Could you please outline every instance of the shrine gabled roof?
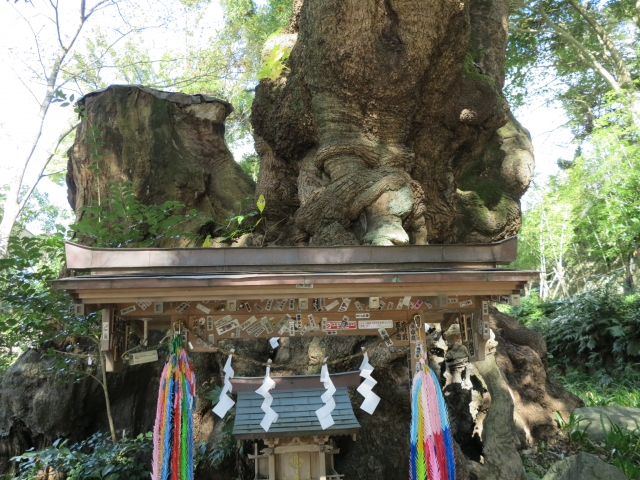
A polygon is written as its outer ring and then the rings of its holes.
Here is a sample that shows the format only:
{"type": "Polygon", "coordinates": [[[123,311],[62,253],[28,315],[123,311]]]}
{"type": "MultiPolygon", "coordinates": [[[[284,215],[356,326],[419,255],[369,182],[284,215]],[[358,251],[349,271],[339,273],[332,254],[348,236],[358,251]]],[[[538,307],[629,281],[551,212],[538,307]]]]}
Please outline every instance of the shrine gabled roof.
{"type": "Polygon", "coordinates": [[[163,274],[186,275],[219,273],[300,272],[327,272],[362,271],[419,271],[427,269],[488,269],[511,263],[516,259],[517,237],[513,236],[495,243],[483,244],[376,246],[289,247],[189,248],[93,248],[71,243],[65,244],[67,268],[74,271],[89,272],[93,275],[156,275],[163,274]]]}
{"type": "MultiPolygon", "coordinates": [[[[251,391],[238,392],[235,421],[233,430],[233,434],[236,438],[244,440],[271,438],[287,438],[305,436],[334,435],[345,435],[357,433],[361,426],[355,416],[349,397],[347,387],[338,387],[333,397],[336,404],[335,410],[331,414],[335,424],[323,431],[315,412],[325,405],[320,398],[325,391],[321,388],[290,390],[281,390],[275,389],[270,392],[273,397],[273,402],[271,406],[278,414],[278,419],[271,426],[267,433],[259,426],[265,414],[261,408],[264,398],[256,393],[251,391]]],[[[321,386],[318,375],[317,383],[321,386]]]]}
{"type": "Polygon", "coordinates": [[[118,302],[159,301],[181,301],[222,298],[279,298],[348,296],[447,295],[507,295],[520,290],[527,281],[538,277],[537,272],[508,270],[497,266],[510,263],[516,259],[517,237],[490,244],[315,247],[126,249],[108,249],[87,247],[70,243],[66,245],[67,268],[76,275],[53,282],[55,288],[67,290],[76,300],[86,304],[104,304],[118,302]]]}

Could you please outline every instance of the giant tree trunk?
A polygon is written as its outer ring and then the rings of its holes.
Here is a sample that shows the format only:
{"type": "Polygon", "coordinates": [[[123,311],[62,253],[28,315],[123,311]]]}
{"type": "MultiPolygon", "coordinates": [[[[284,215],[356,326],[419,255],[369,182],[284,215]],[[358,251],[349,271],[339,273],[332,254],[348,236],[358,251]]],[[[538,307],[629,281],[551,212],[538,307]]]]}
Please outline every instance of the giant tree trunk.
{"type": "Polygon", "coordinates": [[[528,134],[510,114],[503,93],[508,0],[462,2],[383,0],[307,0],[299,9],[291,33],[281,36],[282,45],[296,41],[288,62],[291,71],[274,81],[264,79],[257,89],[251,117],[262,161],[257,193],[266,195],[268,218],[289,221],[271,235],[287,242],[331,245],[368,243],[381,245],[456,242],[491,242],[516,233],[520,225],[520,200],[533,175],[532,149],[528,134]],[[284,189],[274,185],[298,186],[284,189]]]}
{"type": "Polygon", "coordinates": [[[85,109],[73,146],[69,152],[67,179],[70,203],[77,215],[81,215],[81,208],[107,197],[110,184],[130,180],[133,184],[138,200],[148,205],[159,205],[168,200],[179,201],[188,209],[194,208],[201,212],[206,225],[204,233],[213,233],[216,226],[224,225],[227,218],[239,212],[239,202],[254,195],[255,185],[234,160],[224,140],[224,121],[233,109],[227,102],[206,96],[163,92],[136,85],[115,85],[87,95],[78,102],[85,109]]]}

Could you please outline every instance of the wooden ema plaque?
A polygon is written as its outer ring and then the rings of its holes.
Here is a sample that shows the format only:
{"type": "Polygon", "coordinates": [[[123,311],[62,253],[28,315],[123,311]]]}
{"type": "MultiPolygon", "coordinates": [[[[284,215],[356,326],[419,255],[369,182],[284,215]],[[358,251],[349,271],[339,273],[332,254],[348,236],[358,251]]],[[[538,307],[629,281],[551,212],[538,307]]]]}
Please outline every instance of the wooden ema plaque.
{"type": "Polygon", "coordinates": [[[488,316],[487,301],[478,296],[439,296],[435,297],[387,297],[283,298],[240,300],[213,300],[164,302],[152,301],[113,305],[113,309],[103,309],[103,336],[102,347],[113,359],[113,369],[120,368],[129,326],[140,335],[145,322],[149,329],[169,330],[178,325],[186,326],[181,332],[188,352],[213,352],[219,340],[227,339],[321,336],[375,336],[382,339],[387,347],[411,345],[412,365],[426,347],[424,324],[441,324],[444,329],[456,322],[460,323],[463,342],[469,351],[471,359],[480,360],[484,357],[476,354],[483,350],[488,327],[483,322],[483,303],[488,316]],[[467,323],[467,319],[474,319],[472,323],[467,323]]]}

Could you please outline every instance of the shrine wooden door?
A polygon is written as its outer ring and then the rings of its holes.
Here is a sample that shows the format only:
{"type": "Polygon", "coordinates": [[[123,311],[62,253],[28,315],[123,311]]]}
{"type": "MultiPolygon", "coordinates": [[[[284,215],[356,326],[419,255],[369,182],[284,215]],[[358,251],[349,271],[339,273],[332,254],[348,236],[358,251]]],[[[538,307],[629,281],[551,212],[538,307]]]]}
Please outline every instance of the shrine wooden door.
{"type": "Polygon", "coordinates": [[[276,475],[278,480],[312,480],[318,478],[317,460],[318,452],[293,452],[280,454],[279,470],[276,475]]]}

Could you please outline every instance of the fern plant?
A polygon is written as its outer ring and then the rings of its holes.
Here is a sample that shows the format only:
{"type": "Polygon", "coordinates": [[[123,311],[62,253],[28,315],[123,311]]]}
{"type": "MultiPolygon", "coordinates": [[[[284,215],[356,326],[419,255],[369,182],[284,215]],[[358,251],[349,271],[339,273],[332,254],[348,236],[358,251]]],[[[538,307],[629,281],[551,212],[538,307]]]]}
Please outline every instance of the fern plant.
{"type": "Polygon", "coordinates": [[[109,190],[109,196],[100,203],[82,207],[80,211],[80,220],[71,226],[76,236],[84,237],[95,247],[116,247],[144,248],[166,239],[188,237],[187,233],[180,231],[179,227],[190,221],[195,220],[198,216],[198,211],[194,209],[190,210],[186,213],[181,213],[185,207],[182,203],[175,201],[167,201],[159,205],[145,205],[136,199],[133,186],[130,181],[126,181],[121,184],[111,183],[109,190]]]}
{"type": "Polygon", "coordinates": [[[59,473],[69,480],[99,479],[110,480],[140,480],[149,478],[150,472],[150,458],[153,445],[152,433],[141,434],[134,438],[123,438],[121,442],[115,445],[111,441],[109,434],[98,432],[85,440],[69,446],[67,440],[58,439],[50,446],[42,450],[36,451],[32,449],[18,456],[11,458],[12,461],[19,462],[18,475],[14,478],[28,480],[41,477],[43,471],[50,473],[59,473]]]}
{"type": "Polygon", "coordinates": [[[640,294],[626,295],[620,294],[608,289],[600,289],[549,302],[543,302],[535,296],[527,297],[521,307],[513,308],[510,313],[527,326],[540,332],[545,338],[549,355],[555,364],[576,365],[583,365],[592,370],[604,368],[621,370],[632,364],[640,362],[640,294]]]}

